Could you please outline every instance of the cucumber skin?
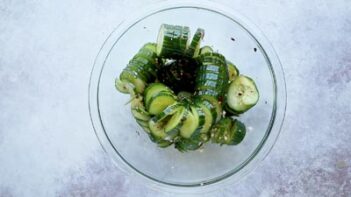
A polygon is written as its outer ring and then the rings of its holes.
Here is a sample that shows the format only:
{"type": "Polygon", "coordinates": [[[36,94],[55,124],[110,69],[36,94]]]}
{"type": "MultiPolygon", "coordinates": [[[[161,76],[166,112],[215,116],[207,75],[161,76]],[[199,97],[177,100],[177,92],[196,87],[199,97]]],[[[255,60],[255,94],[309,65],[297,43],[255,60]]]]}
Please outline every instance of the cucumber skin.
{"type": "Polygon", "coordinates": [[[143,93],[146,84],[154,80],[155,80],[157,71],[158,63],[156,52],[156,44],[152,43],[147,43],[140,49],[136,55],[135,54],[124,69],[119,76],[120,81],[128,82],[134,85],[136,93],[143,93]],[[136,81],[139,80],[139,82],[136,81]]]}
{"type": "Polygon", "coordinates": [[[244,124],[238,120],[234,120],[231,118],[227,117],[222,119],[212,127],[211,132],[211,141],[218,144],[223,145],[223,144],[228,145],[236,145],[240,143],[244,138],[246,133],[246,128],[244,124]]]}
{"type": "Polygon", "coordinates": [[[189,27],[185,26],[172,25],[166,24],[162,24],[159,31],[159,37],[157,43],[157,53],[158,57],[172,58],[184,56],[189,40],[189,36],[190,32],[189,27]],[[160,38],[163,33],[162,44],[160,38]]]}
{"type": "Polygon", "coordinates": [[[200,58],[202,62],[197,71],[196,80],[196,90],[198,95],[207,95],[214,96],[217,100],[223,97],[224,92],[227,87],[228,81],[228,71],[226,63],[224,56],[218,53],[206,53],[202,55],[201,54],[200,58]],[[211,87],[209,87],[205,84],[209,81],[213,81],[211,87]]]}
{"type": "Polygon", "coordinates": [[[234,80],[236,77],[240,75],[240,73],[237,67],[231,62],[227,60],[227,62],[225,63],[227,63],[229,80],[230,82],[234,80]]]}
{"type": "Polygon", "coordinates": [[[235,120],[231,129],[231,132],[233,136],[232,135],[231,140],[226,143],[228,145],[236,145],[242,142],[246,134],[246,128],[244,124],[238,120],[235,120]]]}
{"type": "Polygon", "coordinates": [[[187,57],[194,58],[198,57],[198,56],[200,52],[200,45],[205,33],[203,29],[200,28],[199,27],[195,33],[190,45],[186,51],[185,54],[187,57]]]}
{"type": "Polygon", "coordinates": [[[203,142],[200,142],[196,140],[190,139],[180,138],[181,139],[177,139],[179,140],[175,142],[175,148],[179,150],[181,152],[193,151],[199,149],[203,144],[203,142]]]}

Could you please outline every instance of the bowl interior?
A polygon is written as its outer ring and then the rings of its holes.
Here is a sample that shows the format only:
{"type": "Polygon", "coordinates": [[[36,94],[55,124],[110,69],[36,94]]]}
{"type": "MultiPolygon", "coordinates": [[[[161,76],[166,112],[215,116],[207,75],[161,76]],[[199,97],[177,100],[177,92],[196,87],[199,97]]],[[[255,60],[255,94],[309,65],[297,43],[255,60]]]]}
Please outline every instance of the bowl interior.
{"type": "Polygon", "coordinates": [[[264,50],[252,34],[247,31],[244,26],[234,19],[217,12],[207,9],[195,7],[178,7],[161,10],[146,16],[132,25],[118,38],[114,40],[114,44],[106,58],[100,74],[98,86],[98,102],[99,116],[105,133],[116,154],[133,169],[142,175],[162,183],[180,186],[190,186],[206,184],[217,181],[234,174],[247,164],[259,151],[262,145],[268,136],[274,119],[275,105],[275,85],[274,75],[268,58],[264,50]],[[205,36],[202,45],[210,45],[238,67],[241,73],[250,76],[256,81],[260,94],[260,99],[256,106],[238,118],[247,126],[247,134],[243,142],[236,146],[221,146],[209,143],[199,150],[182,154],[172,147],[161,149],[156,146],[136,123],[130,111],[129,96],[115,91],[114,80],[141,46],[147,42],[155,42],[159,28],[162,23],[185,25],[190,27],[193,34],[199,26],[205,30],[205,36]]]}

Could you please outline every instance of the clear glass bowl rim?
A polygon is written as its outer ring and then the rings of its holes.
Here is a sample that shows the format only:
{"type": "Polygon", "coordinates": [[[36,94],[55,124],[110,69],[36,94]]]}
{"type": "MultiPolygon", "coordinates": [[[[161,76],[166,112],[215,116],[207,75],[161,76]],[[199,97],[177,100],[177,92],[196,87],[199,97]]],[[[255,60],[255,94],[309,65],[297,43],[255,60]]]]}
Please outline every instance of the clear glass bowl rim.
{"type": "Polygon", "coordinates": [[[287,100],[285,79],[284,78],[284,72],[278,57],[271,44],[258,27],[251,22],[237,11],[220,4],[214,3],[206,0],[198,2],[183,0],[177,1],[167,1],[151,5],[136,13],[130,14],[130,17],[120,23],[112,33],[108,37],[103,44],[95,60],[91,73],[89,84],[89,93],[88,102],[91,121],[96,135],[103,149],[113,160],[120,169],[137,180],[141,180],[152,188],[159,189],[170,192],[183,193],[201,193],[213,190],[220,186],[232,184],[236,183],[249,173],[253,171],[258,165],[268,154],[273,147],[278,137],[284,120],[287,100]],[[229,18],[243,27],[257,41],[264,52],[267,60],[270,64],[274,82],[275,95],[274,110],[269,130],[254,154],[251,154],[250,158],[239,168],[208,182],[190,185],[182,185],[163,182],[148,176],[139,171],[132,166],[122,157],[118,153],[110,142],[102,124],[99,113],[98,95],[99,83],[105,60],[116,41],[120,37],[131,27],[140,20],[156,13],[171,9],[176,9],[179,8],[198,8],[217,13],[229,18]]]}

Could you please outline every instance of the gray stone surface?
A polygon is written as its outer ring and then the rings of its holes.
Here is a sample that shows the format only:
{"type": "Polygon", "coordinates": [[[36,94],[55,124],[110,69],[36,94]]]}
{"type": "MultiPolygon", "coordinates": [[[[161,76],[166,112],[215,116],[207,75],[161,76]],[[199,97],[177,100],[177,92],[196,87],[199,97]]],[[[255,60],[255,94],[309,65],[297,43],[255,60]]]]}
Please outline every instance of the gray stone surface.
{"type": "MultiPolygon", "coordinates": [[[[132,180],[117,169],[102,150],[95,136],[89,119],[87,99],[89,76],[94,59],[101,45],[107,36],[114,28],[131,10],[138,9],[157,0],[138,1],[126,0],[113,1],[103,0],[70,1],[0,0],[0,196],[175,196],[154,191],[132,180]]],[[[209,196],[350,196],[351,192],[351,55],[351,2],[347,0],[324,1],[310,0],[281,1],[265,0],[260,1],[246,0],[218,0],[220,2],[238,10],[258,25],[271,41],[277,52],[285,69],[288,97],[286,119],[279,139],[271,153],[256,170],[238,184],[208,195],[209,196]]]]}

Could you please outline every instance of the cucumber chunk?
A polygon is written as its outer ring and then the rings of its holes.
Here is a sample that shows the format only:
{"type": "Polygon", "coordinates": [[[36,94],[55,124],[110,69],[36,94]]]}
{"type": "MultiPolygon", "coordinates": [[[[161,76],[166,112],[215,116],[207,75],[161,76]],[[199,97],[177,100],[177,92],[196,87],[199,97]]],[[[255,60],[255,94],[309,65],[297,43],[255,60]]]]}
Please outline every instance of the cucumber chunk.
{"type": "Polygon", "coordinates": [[[189,43],[189,36],[190,32],[189,27],[183,26],[177,26],[166,24],[162,24],[160,28],[157,40],[157,45],[156,52],[159,57],[164,57],[169,58],[183,56],[189,43]]]}
{"type": "Polygon", "coordinates": [[[240,74],[239,71],[235,65],[231,62],[227,60],[227,64],[228,70],[229,79],[230,83],[232,81],[240,74]]]}
{"type": "Polygon", "coordinates": [[[148,85],[144,92],[145,101],[145,105],[149,105],[149,103],[152,97],[153,97],[161,91],[166,92],[172,93],[172,90],[170,89],[165,85],[161,83],[153,83],[148,85]]]}
{"type": "Polygon", "coordinates": [[[176,102],[176,98],[175,95],[168,92],[162,92],[162,91],[160,92],[151,98],[148,104],[147,106],[146,104],[147,111],[152,115],[156,115],[160,113],[167,107],[172,104],[176,102]]]}
{"type": "Polygon", "coordinates": [[[186,56],[193,58],[194,58],[198,57],[200,50],[200,45],[205,33],[203,29],[199,28],[198,28],[194,35],[190,45],[186,51],[186,56]]]}
{"type": "Polygon", "coordinates": [[[207,53],[212,53],[213,51],[213,49],[209,46],[205,46],[201,48],[200,51],[200,55],[207,53]]]}
{"type": "Polygon", "coordinates": [[[232,111],[233,112],[239,114],[244,112],[250,109],[251,108],[258,102],[259,98],[259,93],[255,83],[252,79],[246,76],[242,75],[239,75],[235,80],[230,83],[227,94],[226,98],[226,102],[228,106],[232,111]]]}

